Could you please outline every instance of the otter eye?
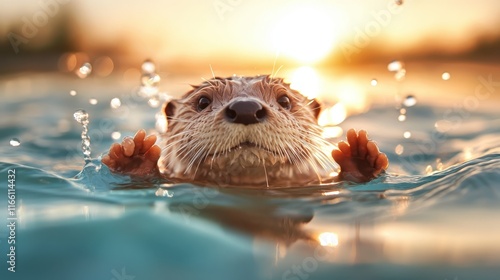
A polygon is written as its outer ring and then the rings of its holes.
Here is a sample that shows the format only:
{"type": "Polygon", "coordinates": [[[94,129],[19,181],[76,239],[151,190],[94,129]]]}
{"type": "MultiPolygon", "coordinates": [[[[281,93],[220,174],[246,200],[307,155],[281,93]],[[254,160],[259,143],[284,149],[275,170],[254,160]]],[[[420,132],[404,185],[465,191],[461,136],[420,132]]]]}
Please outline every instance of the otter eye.
{"type": "Polygon", "coordinates": [[[201,111],[208,107],[211,103],[212,101],[207,97],[203,96],[199,98],[197,106],[197,110],[200,111],[201,111]]]}
{"type": "Polygon", "coordinates": [[[290,110],[291,108],[291,103],[289,97],[285,95],[284,95],[277,99],[278,104],[282,107],[287,110],[290,110]]]}

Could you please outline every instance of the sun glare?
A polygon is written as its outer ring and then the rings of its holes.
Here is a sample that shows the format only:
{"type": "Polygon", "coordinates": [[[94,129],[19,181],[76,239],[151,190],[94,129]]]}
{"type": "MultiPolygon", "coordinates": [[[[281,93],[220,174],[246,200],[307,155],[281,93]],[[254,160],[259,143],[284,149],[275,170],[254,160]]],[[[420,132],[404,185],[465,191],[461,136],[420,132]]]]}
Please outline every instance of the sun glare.
{"type": "Polygon", "coordinates": [[[302,63],[314,63],[326,57],[332,50],[336,35],[335,26],[333,20],[334,16],[326,13],[321,7],[309,6],[296,6],[291,10],[285,11],[281,19],[277,23],[271,34],[275,46],[279,52],[296,60],[302,63]]]}
{"type": "Polygon", "coordinates": [[[318,240],[321,246],[328,247],[334,247],[338,246],[339,243],[338,236],[336,233],[330,232],[323,232],[318,236],[318,240]]]}
{"type": "Polygon", "coordinates": [[[343,103],[348,112],[360,112],[365,111],[368,105],[365,92],[357,84],[348,82],[343,84],[338,88],[337,97],[339,102],[343,103]]]}
{"type": "Polygon", "coordinates": [[[333,106],[328,108],[325,108],[323,111],[322,110],[318,119],[318,124],[321,126],[334,126],[339,124],[343,122],[347,116],[347,112],[345,107],[342,103],[338,103],[333,106]]]}
{"type": "Polygon", "coordinates": [[[304,95],[311,99],[315,98],[318,96],[320,89],[320,79],[318,74],[316,70],[311,67],[307,66],[303,66],[293,71],[290,78],[291,84],[290,82],[290,87],[300,92],[304,95]]]}

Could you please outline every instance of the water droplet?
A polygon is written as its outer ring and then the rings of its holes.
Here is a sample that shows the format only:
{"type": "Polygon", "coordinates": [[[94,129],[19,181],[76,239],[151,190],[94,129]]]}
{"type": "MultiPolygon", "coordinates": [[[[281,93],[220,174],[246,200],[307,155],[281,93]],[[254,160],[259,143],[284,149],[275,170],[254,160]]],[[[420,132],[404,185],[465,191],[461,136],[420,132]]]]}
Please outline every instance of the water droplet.
{"type": "Polygon", "coordinates": [[[121,100],[118,98],[113,98],[110,102],[110,104],[111,108],[116,109],[120,107],[121,105],[121,100]]]}
{"type": "Polygon", "coordinates": [[[427,175],[432,173],[433,171],[433,169],[431,165],[427,165],[427,166],[425,170],[425,171],[427,175]]]}
{"type": "Polygon", "coordinates": [[[450,73],[446,72],[442,73],[442,79],[446,81],[450,79],[451,77],[450,73]]]}
{"type": "Polygon", "coordinates": [[[81,78],[86,78],[92,71],[92,65],[90,63],[86,62],[78,69],[77,75],[81,78]]]}
{"type": "Polygon", "coordinates": [[[404,150],[404,149],[403,145],[399,144],[395,147],[395,152],[398,156],[399,155],[403,154],[404,150]]]}
{"type": "Polygon", "coordinates": [[[406,115],[399,115],[398,118],[399,121],[402,122],[406,120],[406,115]]]}
{"type": "Polygon", "coordinates": [[[85,110],[79,109],[73,114],[74,118],[78,123],[83,124],[88,124],[89,120],[89,116],[87,112],[85,110]]]}
{"type": "Polygon", "coordinates": [[[398,5],[403,5],[404,1],[402,0],[395,0],[395,3],[398,5]]]}
{"type": "Polygon", "coordinates": [[[154,96],[148,100],[148,102],[149,106],[153,108],[157,108],[160,104],[160,101],[157,96],[154,96]]]}
{"type": "Polygon", "coordinates": [[[411,107],[415,105],[417,103],[417,99],[412,95],[408,95],[403,102],[403,105],[407,107],[411,107]]]}
{"type": "Polygon", "coordinates": [[[88,139],[82,139],[82,144],[86,146],[89,146],[90,144],[90,139],[86,138],[88,139]]]}
{"type": "Polygon", "coordinates": [[[406,75],[406,69],[402,69],[398,71],[395,74],[395,78],[397,81],[401,81],[405,79],[406,75]]]}
{"type": "Polygon", "coordinates": [[[403,134],[403,137],[407,139],[411,137],[411,132],[407,131],[406,130],[403,134]]]}
{"type": "Polygon", "coordinates": [[[83,149],[84,158],[90,157],[91,153],[90,149],[83,149]]]}
{"type": "Polygon", "coordinates": [[[141,80],[142,86],[151,87],[157,87],[159,84],[160,80],[160,76],[154,73],[146,73],[142,75],[141,80]]]}
{"type": "Polygon", "coordinates": [[[376,86],[378,83],[377,79],[372,79],[370,83],[371,83],[372,86],[376,86]]]}
{"type": "Polygon", "coordinates": [[[404,63],[400,61],[396,60],[394,60],[389,63],[387,67],[390,72],[397,72],[403,69],[404,69],[404,63]]]}
{"type": "Polygon", "coordinates": [[[89,103],[92,105],[96,105],[98,102],[98,100],[94,98],[90,98],[92,99],[89,99],[89,103]]]}
{"type": "Polygon", "coordinates": [[[117,140],[121,138],[121,133],[119,131],[115,131],[111,133],[111,137],[113,140],[117,140]]]}
{"type": "Polygon", "coordinates": [[[149,60],[145,60],[141,66],[142,72],[150,74],[155,73],[156,69],[156,67],[152,60],[147,59],[149,60]]]}
{"type": "Polygon", "coordinates": [[[70,93],[71,96],[76,96],[77,94],[78,93],[74,90],[71,90],[70,93]]]}
{"type": "Polygon", "coordinates": [[[19,139],[17,138],[12,138],[9,142],[11,146],[15,147],[20,146],[21,143],[19,139]]]}
{"type": "Polygon", "coordinates": [[[444,166],[442,162],[438,162],[436,166],[436,168],[438,171],[442,171],[444,167],[444,166]]]}

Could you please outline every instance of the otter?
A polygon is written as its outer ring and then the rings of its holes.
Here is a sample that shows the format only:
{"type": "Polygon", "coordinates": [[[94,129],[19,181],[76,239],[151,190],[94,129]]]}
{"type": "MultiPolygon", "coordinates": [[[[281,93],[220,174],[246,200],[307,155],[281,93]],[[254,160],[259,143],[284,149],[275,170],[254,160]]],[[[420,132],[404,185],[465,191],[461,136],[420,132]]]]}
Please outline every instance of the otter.
{"type": "Polygon", "coordinates": [[[357,183],[370,181],[384,172],[389,164],[387,156],[380,152],[376,144],[368,138],[367,132],[363,130],[357,132],[353,129],[347,130],[347,141],[338,142],[338,150],[321,136],[322,130],[317,121],[322,106],[315,99],[309,99],[294,89],[281,78],[261,75],[248,77],[235,76],[224,78],[215,77],[196,86],[181,97],[166,102],[162,108],[167,125],[158,142],[156,135],[146,136],[145,130],[139,130],[134,137],[125,137],[121,144],[115,143],[101,160],[111,171],[137,178],[160,178],[171,182],[233,187],[277,187],[300,186],[325,183],[343,180],[357,183]]]}

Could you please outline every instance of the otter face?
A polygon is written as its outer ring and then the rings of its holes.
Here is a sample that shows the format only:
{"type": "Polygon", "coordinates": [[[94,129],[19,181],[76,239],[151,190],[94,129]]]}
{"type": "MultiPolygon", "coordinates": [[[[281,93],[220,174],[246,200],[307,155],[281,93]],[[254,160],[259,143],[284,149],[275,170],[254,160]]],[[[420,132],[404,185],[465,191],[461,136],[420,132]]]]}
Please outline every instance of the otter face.
{"type": "Polygon", "coordinates": [[[165,104],[164,109],[168,124],[160,166],[165,174],[171,178],[186,179],[199,183],[206,183],[218,185],[288,185],[292,183],[317,182],[335,166],[331,156],[325,153],[323,148],[330,144],[321,138],[321,129],[316,122],[321,107],[315,100],[309,100],[280,79],[264,76],[248,77],[215,78],[195,87],[181,98],[165,104]]]}

